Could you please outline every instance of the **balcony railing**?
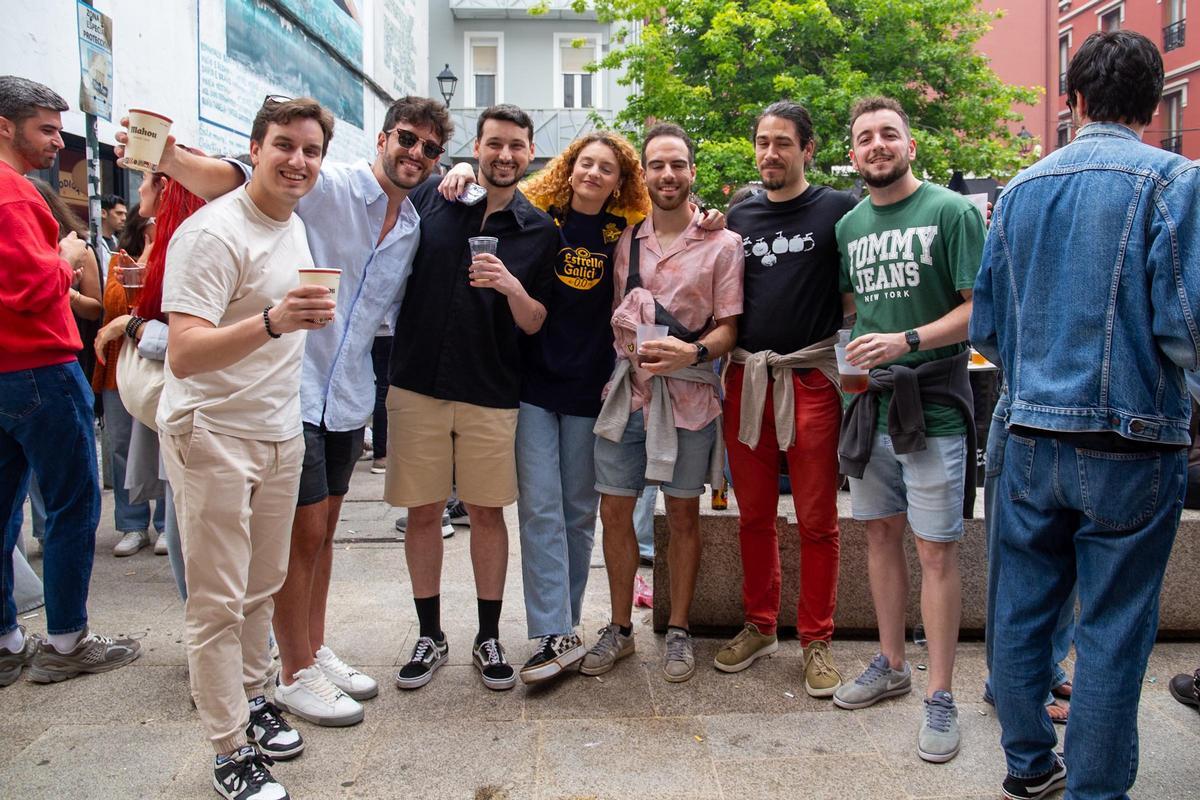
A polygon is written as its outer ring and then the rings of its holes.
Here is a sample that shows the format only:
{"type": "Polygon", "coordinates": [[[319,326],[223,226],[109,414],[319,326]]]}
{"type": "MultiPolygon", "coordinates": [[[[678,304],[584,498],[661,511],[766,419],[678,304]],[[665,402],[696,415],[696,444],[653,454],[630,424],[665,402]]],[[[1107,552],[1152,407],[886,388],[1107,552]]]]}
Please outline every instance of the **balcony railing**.
{"type": "MultiPolygon", "coordinates": [[[[577,136],[594,129],[593,114],[611,126],[615,111],[607,109],[525,109],[534,122],[534,138],[535,152],[539,162],[544,158],[550,158],[558,154],[577,136]]],[[[453,160],[473,158],[473,148],[478,117],[483,109],[477,108],[451,109],[455,130],[447,149],[447,155],[453,160]]]]}
{"type": "Polygon", "coordinates": [[[1185,43],[1186,20],[1179,20],[1163,29],[1164,51],[1168,51],[1182,47],[1185,43]]]}
{"type": "Polygon", "coordinates": [[[1067,91],[1066,87],[1067,85],[1067,72],[1063,72],[1059,74],[1058,89],[1060,95],[1065,95],[1067,91]]]}
{"type": "Polygon", "coordinates": [[[1183,136],[1180,134],[1161,140],[1160,144],[1162,149],[1178,154],[1182,153],[1183,136]]]}

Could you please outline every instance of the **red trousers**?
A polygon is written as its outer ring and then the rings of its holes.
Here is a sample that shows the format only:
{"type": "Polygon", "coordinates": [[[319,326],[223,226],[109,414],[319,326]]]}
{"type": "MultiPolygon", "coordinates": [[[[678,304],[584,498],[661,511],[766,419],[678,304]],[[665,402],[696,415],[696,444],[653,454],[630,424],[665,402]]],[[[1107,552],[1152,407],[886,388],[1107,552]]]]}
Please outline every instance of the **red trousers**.
{"type": "MultiPolygon", "coordinates": [[[[792,374],[795,399],[795,442],[786,454],[800,541],[800,590],[797,626],[803,646],[814,640],[829,640],[832,636],[839,564],[839,533],[836,494],[839,483],[837,452],[841,407],[838,391],[818,370],[792,374]]],[[[737,440],[744,368],[734,363],[728,370],[724,406],[725,438],[740,521],[739,531],[743,572],[743,599],[745,618],[764,633],[775,633],[780,608],[781,572],[776,524],[779,492],[780,455],[775,430],[772,390],[768,387],[760,440],[753,450],[737,440]]]]}

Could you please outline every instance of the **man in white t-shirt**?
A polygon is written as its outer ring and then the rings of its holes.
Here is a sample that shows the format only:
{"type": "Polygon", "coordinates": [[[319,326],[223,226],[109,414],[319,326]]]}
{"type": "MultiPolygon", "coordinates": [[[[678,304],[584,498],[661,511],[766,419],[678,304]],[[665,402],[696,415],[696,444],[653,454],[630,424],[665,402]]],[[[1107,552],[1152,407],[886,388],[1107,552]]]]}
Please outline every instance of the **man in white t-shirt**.
{"type": "Polygon", "coordinates": [[[264,755],[277,759],[298,756],[304,744],[263,695],[270,660],[267,641],[275,594],[286,577],[293,518],[304,449],[299,392],[304,330],[318,330],[331,321],[336,304],[325,287],[302,284],[297,270],[313,266],[303,223],[294,213],[296,204],[314,185],[333,130],[333,117],[313,99],[267,100],[257,114],[251,132],[252,178],[247,185],[214,201],[183,223],[168,245],[162,307],[170,316],[164,387],[157,416],[166,470],[174,492],[186,572],[186,642],[192,694],[216,755],[213,785],[226,798],[278,799],[288,795],[269,773],[264,755]]]}

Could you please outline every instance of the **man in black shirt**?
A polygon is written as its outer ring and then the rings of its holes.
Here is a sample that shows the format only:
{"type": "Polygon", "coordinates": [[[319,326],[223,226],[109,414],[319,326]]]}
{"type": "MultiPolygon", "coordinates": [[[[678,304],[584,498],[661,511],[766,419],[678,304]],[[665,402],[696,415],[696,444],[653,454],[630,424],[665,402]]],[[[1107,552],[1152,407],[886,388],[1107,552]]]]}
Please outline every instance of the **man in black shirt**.
{"type": "Polygon", "coordinates": [[[753,134],[757,165],[766,190],[729,210],[728,227],[744,238],[744,309],[726,383],[724,432],[739,512],[746,627],[714,657],[717,670],[736,673],[778,648],[776,628],[780,605],[781,572],[776,525],[781,450],[787,459],[801,545],[801,592],[796,623],[805,652],[805,689],[812,697],[830,697],[841,683],[830,653],[839,559],[839,536],[836,497],[838,482],[837,447],[841,411],[832,342],[843,317],[838,286],[839,256],[833,226],[856,202],[849,194],[808,184],[804,170],[816,147],[811,117],[801,105],[784,100],[770,105],[757,120],[753,134]]]}
{"type": "Polygon", "coordinates": [[[519,107],[499,104],[484,111],[478,119],[475,155],[479,163],[478,184],[487,190],[487,199],[472,206],[444,200],[436,190],[441,178],[431,178],[409,194],[421,217],[421,240],[396,328],[389,369],[387,503],[408,508],[406,555],[421,630],[411,658],[395,677],[399,688],[412,689],[425,685],[449,654],[440,624],[441,518],[453,483],[470,516],[473,562],[478,597],[479,629],[474,648],[474,662],[489,689],[510,689],[517,679],[497,638],[509,546],[502,508],[517,500],[514,441],[520,394],[519,336],[538,332],[547,314],[542,302],[550,290],[559,237],[551,218],[531,205],[517,187],[534,154],[532,121],[519,107]],[[472,257],[468,240],[477,235],[497,238],[496,252],[472,257]]]}

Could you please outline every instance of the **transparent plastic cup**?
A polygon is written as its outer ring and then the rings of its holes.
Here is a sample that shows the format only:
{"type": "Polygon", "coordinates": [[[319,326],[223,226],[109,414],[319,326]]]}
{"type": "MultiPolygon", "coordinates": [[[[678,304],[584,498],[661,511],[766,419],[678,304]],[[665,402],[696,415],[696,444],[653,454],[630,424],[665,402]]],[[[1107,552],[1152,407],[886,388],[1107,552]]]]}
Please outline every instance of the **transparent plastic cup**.
{"type": "Polygon", "coordinates": [[[855,366],[849,362],[846,351],[849,341],[850,332],[842,329],[839,333],[839,339],[835,347],[835,354],[837,359],[840,385],[843,392],[849,394],[863,393],[867,390],[869,381],[868,370],[855,366]]]}
{"type": "Polygon", "coordinates": [[[487,253],[488,254],[495,255],[497,251],[498,241],[497,237],[483,236],[477,236],[475,237],[470,237],[468,241],[472,257],[487,253]]]}

